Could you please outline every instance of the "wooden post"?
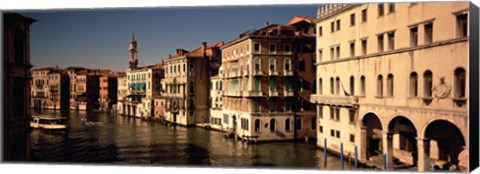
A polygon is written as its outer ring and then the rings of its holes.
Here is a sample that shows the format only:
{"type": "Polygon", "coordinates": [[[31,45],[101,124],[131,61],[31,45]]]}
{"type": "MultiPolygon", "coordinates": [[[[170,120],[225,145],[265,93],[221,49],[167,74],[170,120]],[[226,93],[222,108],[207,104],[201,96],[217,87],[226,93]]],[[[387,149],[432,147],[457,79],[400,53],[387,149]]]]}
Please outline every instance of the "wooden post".
{"type": "Polygon", "coordinates": [[[340,146],[340,154],[341,168],[343,171],[344,167],[344,163],[343,148],[343,143],[341,143],[340,146]]]}

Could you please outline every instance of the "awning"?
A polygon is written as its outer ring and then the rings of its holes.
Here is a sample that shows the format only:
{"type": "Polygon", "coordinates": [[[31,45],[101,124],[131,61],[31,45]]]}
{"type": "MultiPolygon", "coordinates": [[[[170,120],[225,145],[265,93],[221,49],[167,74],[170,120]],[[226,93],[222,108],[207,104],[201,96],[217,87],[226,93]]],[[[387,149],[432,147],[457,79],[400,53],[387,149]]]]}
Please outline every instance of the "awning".
{"type": "Polygon", "coordinates": [[[129,88],[134,88],[136,84],[137,83],[131,83],[129,86],[129,88]]]}
{"type": "Polygon", "coordinates": [[[145,87],[145,83],[144,82],[142,83],[138,83],[136,87],[138,89],[144,89],[145,87]]]}
{"type": "Polygon", "coordinates": [[[76,96],[86,96],[86,93],[84,92],[76,92],[76,96]]]}

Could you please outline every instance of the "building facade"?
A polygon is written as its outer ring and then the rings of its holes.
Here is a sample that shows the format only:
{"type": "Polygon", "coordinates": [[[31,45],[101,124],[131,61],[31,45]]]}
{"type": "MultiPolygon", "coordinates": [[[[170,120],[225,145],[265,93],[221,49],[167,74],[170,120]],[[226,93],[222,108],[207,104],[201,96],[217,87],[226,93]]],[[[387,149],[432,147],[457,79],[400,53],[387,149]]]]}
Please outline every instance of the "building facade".
{"type": "Polygon", "coordinates": [[[165,78],[161,81],[165,86],[165,92],[163,97],[166,99],[166,108],[165,117],[166,121],[177,124],[187,126],[194,125],[197,123],[209,123],[209,109],[208,104],[210,95],[209,94],[210,75],[213,74],[211,68],[210,60],[220,60],[221,54],[219,49],[224,43],[220,42],[207,47],[207,42],[203,42],[201,47],[191,51],[190,52],[183,49],[177,49],[175,55],[164,60],[165,72],[165,78]]]}
{"type": "Polygon", "coordinates": [[[224,122],[223,118],[223,114],[222,110],[223,106],[223,82],[219,75],[215,75],[210,78],[210,88],[209,95],[210,93],[209,102],[210,113],[209,118],[210,127],[219,130],[226,131],[230,129],[232,127],[229,127],[228,121],[224,122]]]}
{"type": "Polygon", "coordinates": [[[30,148],[30,127],[29,123],[31,118],[30,105],[29,100],[31,96],[30,89],[31,78],[30,69],[32,66],[30,63],[30,37],[29,33],[31,24],[35,22],[36,20],[14,13],[3,13],[3,30],[2,43],[3,47],[2,52],[3,67],[2,80],[3,113],[2,128],[2,137],[3,142],[2,161],[22,161],[31,159],[30,148]]]}
{"type": "Polygon", "coordinates": [[[224,85],[223,115],[224,123],[228,122],[231,126],[230,131],[243,138],[255,138],[259,141],[290,140],[300,137],[310,136],[315,137],[314,133],[310,130],[310,126],[304,126],[305,122],[309,125],[311,121],[316,124],[315,112],[310,102],[310,95],[314,78],[313,65],[311,61],[315,59],[315,40],[312,20],[305,17],[295,17],[288,25],[266,24],[263,28],[242,34],[236,39],[222,46],[222,71],[220,72],[224,85]]]}
{"type": "Polygon", "coordinates": [[[447,162],[464,170],[468,168],[469,133],[468,128],[468,97],[469,93],[468,62],[469,25],[468,2],[429,2],[425,3],[340,4],[328,5],[319,9],[316,21],[317,37],[317,89],[311,100],[317,105],[319,124],[317,146],[339,153],[342,142],[345,155],[352,155],[355,147],[358,147],[359,159],[365,163],[386,153],[388,168],[393,168],[398,164],[417,166],[419,171],[427,171],[435,161],[447,162]]]}
{"type": "Polygon", "coordinates": [[[57,67],[48,67],[46,68],[35,69],[31,71],[32,80],[31,83],[31,106],[35,109],[39,109],[64,110],[69,110],[70,95],[69,91],[70,85],[70,80],[65,70],[61,68],[57,67]]]}
{"type": "Polygon", "coordinates": [[[102,75],[99,78],[100,85],[99,88],[99,95],[100,109],[106,111],[107,111],[111,110],[113,105],[117,103],[118,87],[118,83],[117,74],[111,71],[107,71],[100,74],[102,75]]]}

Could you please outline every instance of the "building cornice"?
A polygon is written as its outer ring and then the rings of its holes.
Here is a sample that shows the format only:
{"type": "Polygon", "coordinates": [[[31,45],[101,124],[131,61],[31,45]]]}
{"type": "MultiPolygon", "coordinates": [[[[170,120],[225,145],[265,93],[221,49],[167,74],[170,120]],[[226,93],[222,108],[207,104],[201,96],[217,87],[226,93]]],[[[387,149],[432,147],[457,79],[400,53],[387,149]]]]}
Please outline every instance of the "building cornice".
{"type": "Polygon", "coordinates": [[[329,4],[319,8],[317,14],[317,19],[313,21],[313,23],[317,23],[325,20],[329,18],[339,14],[354,7],[362,5],[363,4],[329,4]]]}

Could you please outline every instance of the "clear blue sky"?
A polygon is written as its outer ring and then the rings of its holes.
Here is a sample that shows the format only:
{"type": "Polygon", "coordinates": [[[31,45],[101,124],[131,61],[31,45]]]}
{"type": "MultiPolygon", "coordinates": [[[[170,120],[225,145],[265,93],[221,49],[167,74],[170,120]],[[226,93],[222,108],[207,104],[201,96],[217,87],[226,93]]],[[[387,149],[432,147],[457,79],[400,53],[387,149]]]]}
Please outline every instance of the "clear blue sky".
{"type": "Polygon", "coordinates": [[[30,27],[31,55],[31,62],[35,68],[58,65],[62,67],[75,66],[83,66],[93,68],[104,68],[116,71],[124,71],[128,66],[128,46],[133,32],[138,43],[140,66],[154,64],[174,53],[175,48],[183,48],[189,50],[199,47],[203,40],[211,44],[221,41],[229,42],[241,33],[248,30],[262,27],[265,22],[280,24],[287,24],[294,15],[315,16],[319,4],[314,5],[284,6],[199,7],[168,8],[104,9],[91,10],[47,11],[32,11],[20,12],[24,15],[38,20],[30,27]]]}

